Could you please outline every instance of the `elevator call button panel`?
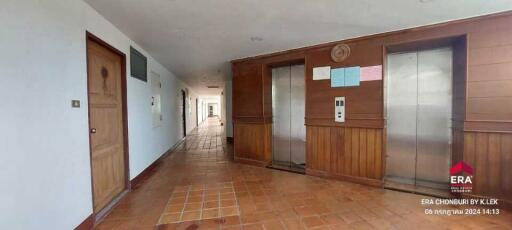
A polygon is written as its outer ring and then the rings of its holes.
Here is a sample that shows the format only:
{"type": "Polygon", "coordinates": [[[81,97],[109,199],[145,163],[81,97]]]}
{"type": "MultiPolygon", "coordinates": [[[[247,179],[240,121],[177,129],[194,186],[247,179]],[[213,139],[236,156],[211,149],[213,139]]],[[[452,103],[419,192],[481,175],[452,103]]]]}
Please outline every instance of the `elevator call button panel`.
{"type": "Polygon", "coordinates": [[[345,97],[335,97],[335,122],[345,122],[345,97]]]}

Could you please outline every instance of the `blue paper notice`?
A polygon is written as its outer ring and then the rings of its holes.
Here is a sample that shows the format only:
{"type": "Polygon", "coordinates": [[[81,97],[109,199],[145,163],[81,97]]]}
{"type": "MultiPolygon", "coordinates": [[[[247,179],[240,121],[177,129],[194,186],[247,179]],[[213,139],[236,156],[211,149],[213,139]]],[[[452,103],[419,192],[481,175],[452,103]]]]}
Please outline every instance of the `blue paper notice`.
{"type": "Polygon", "coordinates": [[[334,69],[331,69],[331,87],[341,87],[345,86],[345,68],[338,68],[334,69]]]}
{"type": "Polygon", "coordinates": [[[354,67],[351,67],[345,68],[345,74],[344,72],[345,78],[345,86],[359,86],[360,84],[360,67],[358,66],[354,67]]]}

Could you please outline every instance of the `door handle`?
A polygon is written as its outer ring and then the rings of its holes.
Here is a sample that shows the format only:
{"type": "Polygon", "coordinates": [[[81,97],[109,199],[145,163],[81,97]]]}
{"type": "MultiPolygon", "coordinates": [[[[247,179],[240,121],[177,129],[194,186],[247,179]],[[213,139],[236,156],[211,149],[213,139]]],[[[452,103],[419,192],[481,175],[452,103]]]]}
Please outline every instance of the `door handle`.
{"type": "Polygon", "coordinates": [[[95,134],[97,132],[96,128],[91,128],[90,131],[91,134],[95,134]]]}

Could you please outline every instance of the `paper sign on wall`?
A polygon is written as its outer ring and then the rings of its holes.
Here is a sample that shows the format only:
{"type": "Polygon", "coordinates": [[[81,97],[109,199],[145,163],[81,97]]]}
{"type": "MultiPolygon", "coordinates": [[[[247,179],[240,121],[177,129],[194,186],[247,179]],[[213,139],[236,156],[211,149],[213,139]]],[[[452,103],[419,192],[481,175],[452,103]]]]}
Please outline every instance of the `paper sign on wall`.
{"type": "Polygon", "coordinates": [[[382,65],[378,65],[376,66],[361,67],[361,81],[367,81],[382,80],[382,65]]]}
{"type": "Polygon", "coordinates": [[[313,80],[321,80],[330,79],[331,75],[330,77],[331,71],[331,67],[329,66],[325,66],[323,67],[317,67],[313,68],[313,80]]]}
{"type": "Polygon", "coordinates": [[[354,66],[356,67],[351,67],[345,68],[345,86],[359,86],[360,84],[360,67],[358,66],[354,66]]]}
{"type": "Polygon", "coordinates": [[[331,70],[331,87],[341,87],[345,86],[345,68],[337,68],[331,70]]]}

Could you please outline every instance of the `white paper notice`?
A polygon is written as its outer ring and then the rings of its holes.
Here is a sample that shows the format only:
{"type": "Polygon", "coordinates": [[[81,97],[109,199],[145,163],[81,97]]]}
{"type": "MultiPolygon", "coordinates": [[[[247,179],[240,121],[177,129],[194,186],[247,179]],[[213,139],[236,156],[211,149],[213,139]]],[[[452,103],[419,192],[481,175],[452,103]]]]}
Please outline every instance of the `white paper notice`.
{"type": "Polygon", "coordinates": [[[313,68],[313,80],[321,80],[330,79],[331,68],[330,66],[327,66],[323,67],[317,67],[313,68]]]}

